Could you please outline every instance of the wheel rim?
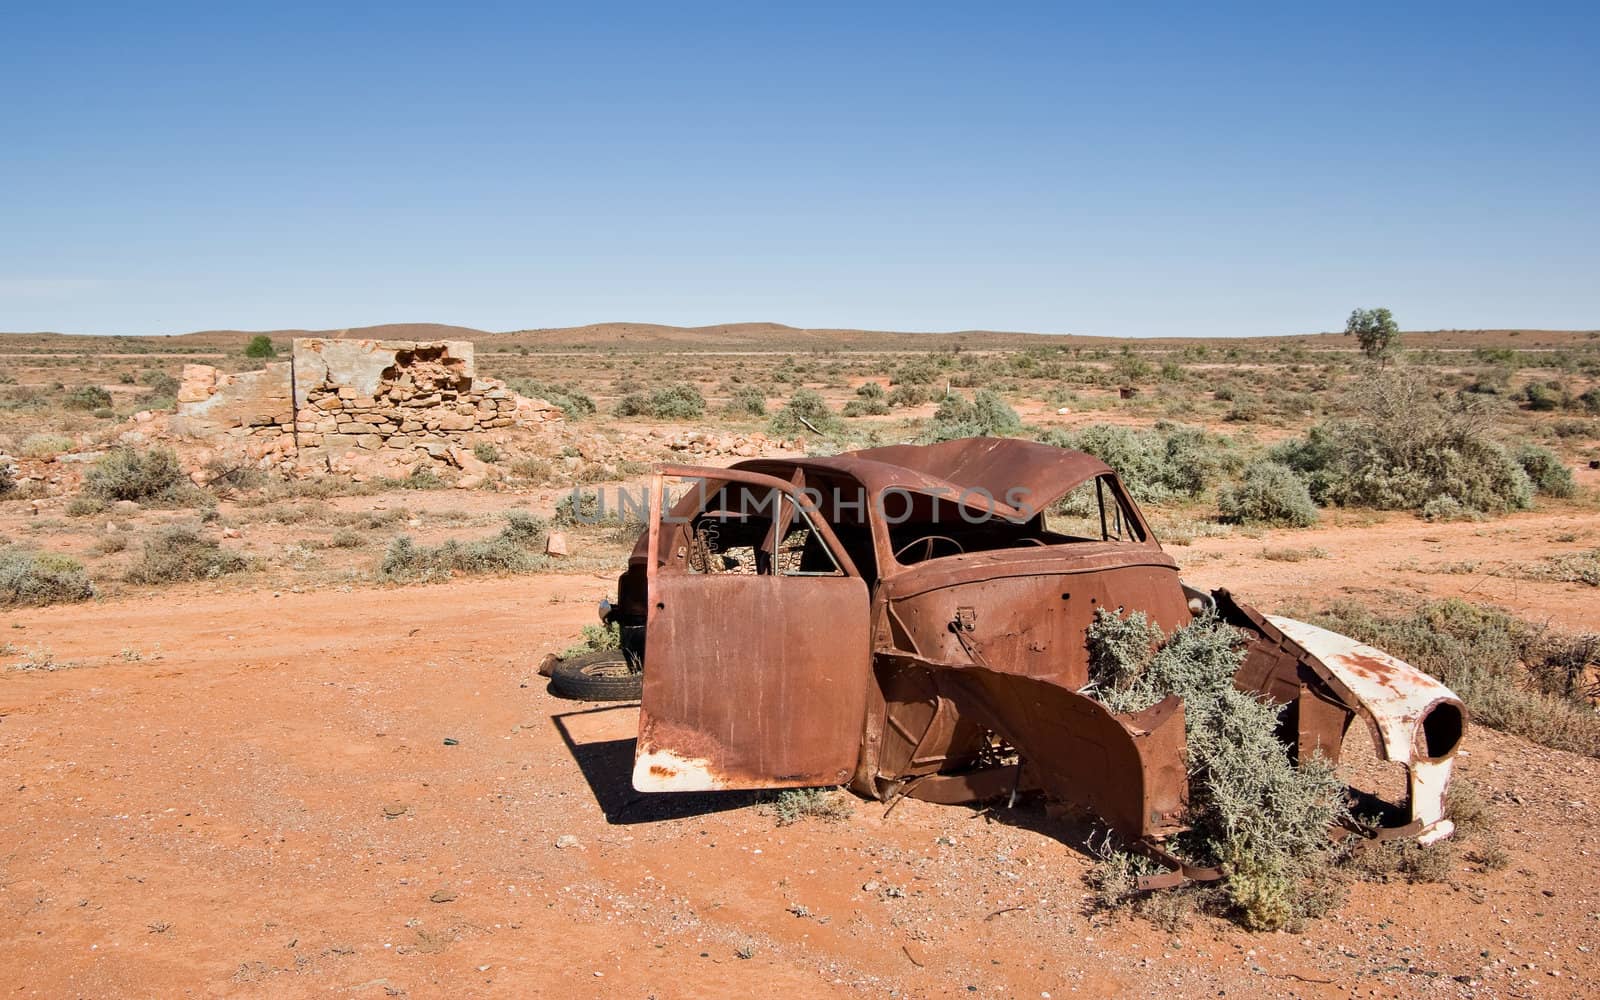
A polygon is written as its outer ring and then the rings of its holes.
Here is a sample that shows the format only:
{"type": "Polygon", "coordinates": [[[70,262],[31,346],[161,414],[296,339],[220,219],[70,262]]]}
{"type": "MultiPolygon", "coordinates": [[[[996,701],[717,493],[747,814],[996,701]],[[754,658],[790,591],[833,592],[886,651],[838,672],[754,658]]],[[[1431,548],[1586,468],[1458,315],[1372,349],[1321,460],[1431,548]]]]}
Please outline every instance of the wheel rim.
{"type": "Polygon", "coordinates": [[[620,661],[610,661],[585,665],[579,669],[584,675],[595,678],[624,678],[632,675],[632,671],[626,660],[620,661]]]}

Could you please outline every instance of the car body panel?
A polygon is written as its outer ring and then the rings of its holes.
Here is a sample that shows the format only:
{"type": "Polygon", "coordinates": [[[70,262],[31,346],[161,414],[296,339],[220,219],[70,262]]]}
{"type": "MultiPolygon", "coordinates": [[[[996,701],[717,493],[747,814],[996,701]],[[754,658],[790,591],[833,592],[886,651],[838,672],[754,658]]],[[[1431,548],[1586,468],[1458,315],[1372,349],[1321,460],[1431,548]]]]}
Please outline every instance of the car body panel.
{"type": "MultiPolygon", "coordinates": [[[[839,566],[834,576],[695,572],[683,525],[664,522],[665,479],[674,475],[698,478],[703,469],[665,467],[652,478],[647,551],[660,555],[647,566],[650,606],[645,629],[645,671],[633,783],[640,791],[691,791],[840,784],[854,771],[870,675],[867,654],[867,588],[823,524],[817,530],[839,566]]],[[[788,482],[749,472],[720,473],[713,487],[700,489],[701,505],[714,501],[723,486],[734,483],[777,492],[781,500],[759,513],[772,525],[817,524],[806,501],[788,482]]]]}
{"type": "MultiPolygon", "coordinates": [[[[1316,755],[1337,763],[1346,732],[1357,717],[1373,728],[1382,757],[1409,769],[1409,821],[1369,836],[1449,836],[1442,801],[1467,712],[1448,688],[1390,655],[1306,623],[1264,615],[1221,590],[1206,595],[1187,587],[1112,469],[1088,455],[1010,439],[972,439],[929,446],[893,446],[823,458],[755,459],[724,469],[663,466],[652,482],[652,517],[619,584],[618,615],[645,623],[645,676],[635,786],[647,792],[843,783],[880,800],[909,794],[944,802],[1033,787],[1096,813],[1111,828],[1162,858],[1160,842],[1182,828],[1188,793],[1182,703],[1174,697],[1133,716],[1112,713],[1089,693],[1088,627],[1100,609],[1143,612],[1167,634],[1205,611],[1240,629],[1246,648],[1234,685],[1279,706],[1279,736],[1297,761],[1316,755]],[[1051,530],[1044,507],[1092,480],[1099,538],[1051,530]],[[761,488],[787,498],[765,522],[730,509],[742,491],[761,488]],[[702,491],[666,505],[663,476],[701,477],[702,491]],[[811,531],[797,562],[779,544],[796,524],[811,531]],[[878,502],[897,490],[906,500],[898,518],[878,502]],[[742,542],[741,558],[714,543],[742,542]]],[[[1216,877],[1178,866],[1179,877],[1216,877]]]]}

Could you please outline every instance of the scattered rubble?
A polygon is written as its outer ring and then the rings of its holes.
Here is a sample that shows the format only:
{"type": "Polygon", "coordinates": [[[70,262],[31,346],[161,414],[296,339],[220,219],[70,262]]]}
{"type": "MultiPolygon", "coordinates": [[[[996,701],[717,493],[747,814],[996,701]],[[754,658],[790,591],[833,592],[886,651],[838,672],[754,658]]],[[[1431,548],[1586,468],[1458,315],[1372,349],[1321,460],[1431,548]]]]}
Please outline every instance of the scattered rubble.
{"type": "Polygon", "coordinates": [[[655,429],[648,436],[658,439],[663,446],[673,451],[684,452],[699,456],[717,456],[758,457],[778,451],[804,451],[804,439],[787,440],[772,438],[760,432],[745,434],[719,434],[711,432],[684,432],[676,433],[655,429]]]}
{"type": "Polygon", "coordinates": [[[290,361],[270,363],[258,371],[226,373],[207,365],[185,365],[175,414],[167,421],[170,433],[209,442],[259,468],[301,473],[322,471],[404,477],[423,464],[438,463],[461,471],[457,486],[479,486],[496,474],[493,467],[471,455],[473,439],[505,429],[562,421],[562,410],[546,402],[517,395],[501,382],[475,374],[473,344],[465,341],[423,342],[295,338],[290,361]]]}

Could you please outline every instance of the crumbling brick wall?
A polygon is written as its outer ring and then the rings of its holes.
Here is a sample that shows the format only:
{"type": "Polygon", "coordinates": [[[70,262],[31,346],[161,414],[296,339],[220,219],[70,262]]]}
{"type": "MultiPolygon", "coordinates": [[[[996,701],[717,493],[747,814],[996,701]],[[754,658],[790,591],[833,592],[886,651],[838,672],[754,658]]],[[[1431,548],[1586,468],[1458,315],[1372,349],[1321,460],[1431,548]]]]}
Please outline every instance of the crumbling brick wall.
{"type": "Polygon", "coordinates": [[[497,380],[476,376],[472,343],[464,341],[419,342],[302,338],[294,340],[290,362],[269,364],[262,371],[227,374],[209,366],[185,365],[172,430],[192,438],[220,437],[238,440],[253,457],[292,459],[299,468],[401,473],[425,460],[444,461],[473,473],[464,451],[478,433],[563,419],[559,407],[517,395],[497,380]]]}

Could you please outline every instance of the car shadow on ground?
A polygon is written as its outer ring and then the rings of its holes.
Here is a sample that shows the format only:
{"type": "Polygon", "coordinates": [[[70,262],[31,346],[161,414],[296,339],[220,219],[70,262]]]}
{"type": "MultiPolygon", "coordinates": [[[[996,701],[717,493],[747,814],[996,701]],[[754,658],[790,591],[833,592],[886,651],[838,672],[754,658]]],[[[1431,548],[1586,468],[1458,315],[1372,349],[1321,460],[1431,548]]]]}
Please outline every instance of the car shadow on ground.
{"type": "Polygon", "coordinates": [[[1099,846],[1105,838],[1104,827],[1091,816],[1066,814],[1050,806],[1041,792],[1033,791],[1020,794],[1013,805],[1005,795],[992,800],[941,806],[966,815],[966,820],[975,823],[994,824],[1021,829],[1058,842],[1061,846],[1092,862],[1100,859],[1099,846]]]}
{"type": "MultiPolygon", "coordinates": [[[[611,735],[634,720],[638,702],[601,705],[552,715],[551,721],[572,756],[609,824],[626,825],[692,817],[750,807],[772,798],[771,791],[743,791],[696,793],[639,793],[631,785],[636,738],[611,735]]],[[[1023,793],[1012,806],[1005,797],[985,803],[944,806],[957,815],[965,812],[969,821],[1013,826],[1058,841],[1063,847],[1094,861],[1098,827],[1091,819],[1052,815],[1039,793],[1023,793]]],[[[894,805],[863,801],[861,807],[894,809],[894,805]]]]}
{"type": "Polygon", "coordinates": [[[638,702],[605,705],[553,715],[551,720],[588,784],[608,823],[616,825],[626,825],[692,817],[748,807],[769,798],[771,793],[756,791],[685,793],[639,793],[631,785],[636,739],[632,737],[591,738],[579,730],[582,723],[596,721],[606,713],[637,712],[638,702]]]}

